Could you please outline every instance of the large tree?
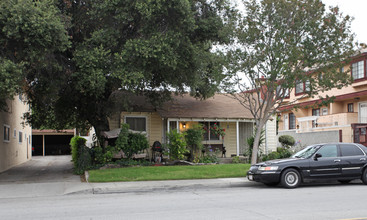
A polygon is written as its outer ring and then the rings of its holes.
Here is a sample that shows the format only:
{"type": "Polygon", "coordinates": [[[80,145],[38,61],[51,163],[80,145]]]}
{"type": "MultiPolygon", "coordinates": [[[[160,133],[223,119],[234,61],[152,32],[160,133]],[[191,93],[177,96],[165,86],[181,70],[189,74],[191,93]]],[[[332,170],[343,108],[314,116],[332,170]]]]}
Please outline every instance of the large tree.
{"type": "MultiPolygon", "coordinates": [[[[341,72],[339,68],[343,66],[349,57],[353,55],[355,46],[350,25],[352,19],[348,16],[343,16],[337,7],[326,10],[324,4],[319,0],[250,0],[244,2],[245,14],[239,25],[237,42],[239,47],[231,52],[232,64],[230,68],[233,77],[234,87],[229,86],[229,91],[234,93],[234,97],[246,108],[250,110],[256,122],[255,131],[255,139],[252,154],[252,163],[256,163],[258,154],[258,144],[261,132],[267,120],[283,107],[305,97],[318,96],[321,91],[343,86],[350,82],[350,78],[347,74],[348,70],[341,72]],[[298,96],[291,102],[285,103],[284,100],[293,90],[298,82],[306,86],[304,94],[298,96]]],[[[327,97],[320,97],[323,101],[327,97]]]]}
{"type": "Polygon", "coordinates": [[[58,58],[60,69],[38,73],[37,78],[32,75],[27,75],[28,83],[27,91],[29,95],[32,113],[27,115],[28,120],[36,127],[46,126],[57,128],[61,128],[67,125],[79,127],[88,124],[94,126],[98,134],[101,130],[109,130],[108,118],[120,101],[115,99],[117,92],[131,92],[149,97],[152,102],[156,104],[168,99],[172,92],[181,92],[190,91],[193,96],[200,98],[205,98],[211,96],[218,90],[218,86],[223,78],[222,68],[224,60],[220,53],[214,52],[214,46],[230,42],[232,30],[232,19],[237,15],[227,0],[214,1],[202,0],[118,0],[111,1],[98,0],[58,0],[57,6],[65,23],[70,38],[71,46],[58,58]]]}
{"type": "MultiPolygon", "coordinates": [[[[61,14],[52,1],[48,0],[41,1],[25,0],[4,0],[0,2],[0,110],[7,110],[6,99],[12,99],[15,94],[22,92],[22,89],[28,86],[31,87],[37,82],[40,86],[44,83],[39,76],[44,73],[52,75],[59,70],[60,66],[57,60],[61,53],[66,50],[69,44],[67,33],[64,26],[65,22],[62,19],[61,14]],[[25,81],[26,75],[30,81],[25,81]]],[[[49,93],[45,88],[44,93],[49,93]]],[[[55,74],[53,78],[58,78],[55,74]]]]}

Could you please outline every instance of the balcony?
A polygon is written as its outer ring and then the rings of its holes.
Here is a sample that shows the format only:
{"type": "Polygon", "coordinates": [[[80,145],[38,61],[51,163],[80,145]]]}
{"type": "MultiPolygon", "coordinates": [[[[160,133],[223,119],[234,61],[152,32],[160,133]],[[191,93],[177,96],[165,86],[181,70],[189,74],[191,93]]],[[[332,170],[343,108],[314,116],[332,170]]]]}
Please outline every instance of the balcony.
{"type": "Polygon", "coordinates": [[[341,113],[329,115],[321,116],[311,116],[307,117],[297,118],[298,122],[298,127],[297,132],[319,131],[322,130],[333,130],[336,128],[344,127],[349,126],[353,123],[358,123],[358,115],[357,111],[352,113],[341,113]]]}

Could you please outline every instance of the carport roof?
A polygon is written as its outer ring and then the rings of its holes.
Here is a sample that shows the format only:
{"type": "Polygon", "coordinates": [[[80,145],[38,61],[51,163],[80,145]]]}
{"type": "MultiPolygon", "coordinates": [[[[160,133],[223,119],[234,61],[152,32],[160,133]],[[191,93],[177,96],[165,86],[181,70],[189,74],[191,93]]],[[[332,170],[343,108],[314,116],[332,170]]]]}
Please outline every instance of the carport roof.
{"type": "Polygon", "coordinates": [[[74,135],[74,130],[72,129],[56,130],[46,129],[42,130],[38,129],[32,129],[32,135],[74,135]]]}

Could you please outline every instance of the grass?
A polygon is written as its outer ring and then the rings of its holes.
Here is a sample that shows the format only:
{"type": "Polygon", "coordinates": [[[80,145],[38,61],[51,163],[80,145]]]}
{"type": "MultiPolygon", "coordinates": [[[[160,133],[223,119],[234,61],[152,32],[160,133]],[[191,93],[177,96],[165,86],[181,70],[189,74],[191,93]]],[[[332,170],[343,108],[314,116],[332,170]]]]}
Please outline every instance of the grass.
{"type": "Polygon", "coordinates": [[[136,167],[119,168],[99,170],[89,170],[89,182],[103,182],[138,181],[163,180],[173,180],[196,179],[228,178],[233,177],[244,177],[246,173],[250,166],[250,164],[221,164],[217,165],[188,166],[158,166],[136,167]]]}

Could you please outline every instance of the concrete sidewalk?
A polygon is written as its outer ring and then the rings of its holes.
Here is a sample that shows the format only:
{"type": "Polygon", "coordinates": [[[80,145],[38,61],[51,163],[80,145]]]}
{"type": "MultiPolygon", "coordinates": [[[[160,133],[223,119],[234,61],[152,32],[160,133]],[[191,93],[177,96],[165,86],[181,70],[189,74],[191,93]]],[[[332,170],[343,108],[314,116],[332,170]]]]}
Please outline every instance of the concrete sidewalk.
{"type": "Polygon", "coordinates": [[[233,187],[244,187],[248,181],[244,178],[225,178],[221,179],[211,179],[189,180],[154,181],[124,182],[96,183],[90,183],[78,181],[79,182],[57,182],[35,183],[18,183],[0,184],[0,199],[9,198],[45,197],[46,196],[58,196],[80,194],[101,194],[124,193],[154,192],[179,190],[194,189],[233,187]]]}

